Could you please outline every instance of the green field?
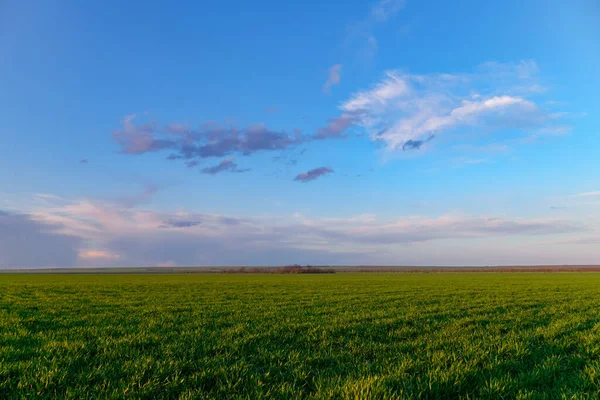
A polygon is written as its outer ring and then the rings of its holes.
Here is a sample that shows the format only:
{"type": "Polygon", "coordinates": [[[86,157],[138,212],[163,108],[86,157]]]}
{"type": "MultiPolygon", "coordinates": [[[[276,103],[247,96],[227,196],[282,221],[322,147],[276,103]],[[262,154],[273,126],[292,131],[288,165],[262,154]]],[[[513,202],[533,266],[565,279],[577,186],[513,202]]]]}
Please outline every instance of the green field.
{"type": "Polygon", "coordinates": [[[600,273],[398,273],[392,274],[280,275],[0,275],[0,398],[197,398],[201,399],[314,398],[322,399],[415,398],[548,398],[600,398],[600,273]]]}

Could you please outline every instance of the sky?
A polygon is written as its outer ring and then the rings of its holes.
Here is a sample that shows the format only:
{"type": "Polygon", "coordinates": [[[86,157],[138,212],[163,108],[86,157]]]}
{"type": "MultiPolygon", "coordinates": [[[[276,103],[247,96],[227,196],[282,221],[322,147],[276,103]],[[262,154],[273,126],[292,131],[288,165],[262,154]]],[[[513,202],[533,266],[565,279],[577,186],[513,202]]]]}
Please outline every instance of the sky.
{"type": "Polygon", "coordinates": [[[280,2],[271,0],[217,2],[0,0],[0,268],[95,266],[312,265],[474,265],[599,264],[600,258],[600,5],[596,0],[475,1],[387,0],[332,2],[280,2]]]}

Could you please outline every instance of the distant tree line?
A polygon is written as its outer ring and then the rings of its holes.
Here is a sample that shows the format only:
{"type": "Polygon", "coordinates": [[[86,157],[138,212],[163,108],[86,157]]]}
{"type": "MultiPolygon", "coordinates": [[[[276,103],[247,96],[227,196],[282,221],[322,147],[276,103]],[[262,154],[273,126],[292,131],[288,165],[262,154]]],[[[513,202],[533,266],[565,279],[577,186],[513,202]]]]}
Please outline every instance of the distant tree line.
{"type": "Polygon", "coordinates": [[[256,273],[285,274],[332,274],[336,272],[332,269],[329,269],[325,267],[316,267],[309,265],[302,266],[302,265],[295,264],[293,265],[289,265],[277,267],[244,267],[228,269],[222,272],[227,273],[247,274],[256,273]]]}

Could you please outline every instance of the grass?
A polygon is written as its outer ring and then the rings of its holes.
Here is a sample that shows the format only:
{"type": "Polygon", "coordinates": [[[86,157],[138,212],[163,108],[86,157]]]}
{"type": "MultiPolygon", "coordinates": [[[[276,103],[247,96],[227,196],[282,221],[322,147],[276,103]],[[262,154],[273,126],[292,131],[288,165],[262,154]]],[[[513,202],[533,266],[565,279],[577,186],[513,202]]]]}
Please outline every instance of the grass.
{"type": "Polygon", "coordinates": [[[471,399],[579,399],[600,397],[600,273],[437,273],[431,274],[243,275],[0,275],[0,398],[107,398],[256,399],[265,398],[370,399],[452,398],[471,399]]]}

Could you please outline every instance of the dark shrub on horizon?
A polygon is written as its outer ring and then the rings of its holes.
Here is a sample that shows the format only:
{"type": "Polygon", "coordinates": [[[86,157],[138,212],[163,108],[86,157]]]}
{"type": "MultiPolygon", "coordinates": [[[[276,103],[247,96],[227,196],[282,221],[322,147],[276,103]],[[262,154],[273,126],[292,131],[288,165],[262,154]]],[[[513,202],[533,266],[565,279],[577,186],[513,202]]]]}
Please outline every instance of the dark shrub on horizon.
{"type": "Polygon", "coordinates": [[[321,268],[317,268],[310,265],[303,266],[299,265],[291,265],[275,268],[273,272],[275,273],[288,274],[328,274],[335,273],[335,271],[331,269],[321,268]]]}

